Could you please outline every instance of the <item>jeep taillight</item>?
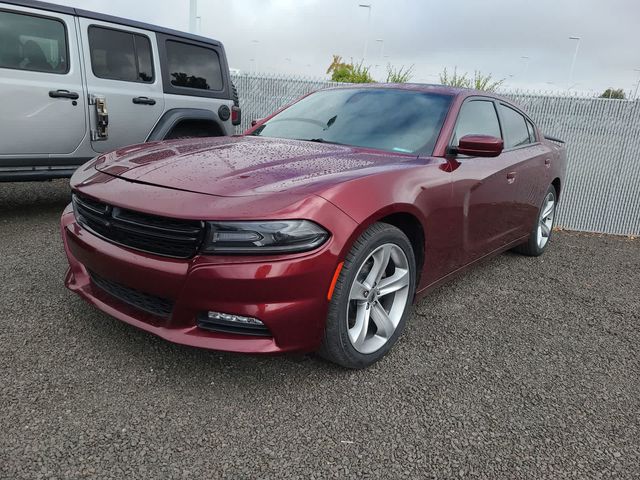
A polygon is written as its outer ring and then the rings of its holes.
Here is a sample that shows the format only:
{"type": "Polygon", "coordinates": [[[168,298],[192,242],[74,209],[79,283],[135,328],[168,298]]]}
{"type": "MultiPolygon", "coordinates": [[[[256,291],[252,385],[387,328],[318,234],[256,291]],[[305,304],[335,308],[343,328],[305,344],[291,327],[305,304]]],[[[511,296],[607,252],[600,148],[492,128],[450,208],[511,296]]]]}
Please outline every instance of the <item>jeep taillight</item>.
{"type": "Polygon", "coordinates": [[[241,121],[241,111],[240,107],[234,106],[233,105],[231,114],[232,124],[235,126],[240,125],[241,121]]]}

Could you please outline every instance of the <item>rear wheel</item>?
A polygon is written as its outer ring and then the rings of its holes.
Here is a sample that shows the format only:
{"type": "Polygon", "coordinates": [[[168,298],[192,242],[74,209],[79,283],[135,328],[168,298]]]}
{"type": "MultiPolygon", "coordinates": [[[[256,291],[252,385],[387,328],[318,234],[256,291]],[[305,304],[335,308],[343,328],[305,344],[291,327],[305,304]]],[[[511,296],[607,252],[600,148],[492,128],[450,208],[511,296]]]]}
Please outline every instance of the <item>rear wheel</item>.
{"type": "Polygon", "coordinates": [[[538,213],[536,223],[531,231],[528,242],[519,246],[514,249],[514,250],[525,255],[532,256],[539,256],[545,251],[549,243],[552,233],[556,215],[557,197],[557,193],[553,185],[548,189],[538,213]]]}
{"type": "Polygon", "coordinates": [[[383,357],[398,339],[404,329],[415,291],[416,270],[414,253],[410,242],[406,235],[396,227],[382,223],[376,223],[359,237],[346,259],[332,296],[322,347],[319,353],[325,358],[348,368],[365,368],[383,357]]]}

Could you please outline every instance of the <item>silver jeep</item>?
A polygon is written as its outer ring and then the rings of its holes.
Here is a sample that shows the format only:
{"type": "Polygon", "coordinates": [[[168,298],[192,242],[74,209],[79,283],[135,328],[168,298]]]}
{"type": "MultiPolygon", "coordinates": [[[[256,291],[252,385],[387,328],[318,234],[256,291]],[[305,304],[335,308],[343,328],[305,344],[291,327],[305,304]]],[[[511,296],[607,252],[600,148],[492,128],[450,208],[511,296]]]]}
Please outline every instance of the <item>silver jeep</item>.
{"type": "Polygon", "coordinates": [[[28,0],[0,0],[0,181],[43,180],[70,176],[77,167],[98,154],[131,144],[182,137],[230,135],[241,120],[237,94],[231,82],[224,47],[219,41],[137,22],[72,8],[28,0]]]}

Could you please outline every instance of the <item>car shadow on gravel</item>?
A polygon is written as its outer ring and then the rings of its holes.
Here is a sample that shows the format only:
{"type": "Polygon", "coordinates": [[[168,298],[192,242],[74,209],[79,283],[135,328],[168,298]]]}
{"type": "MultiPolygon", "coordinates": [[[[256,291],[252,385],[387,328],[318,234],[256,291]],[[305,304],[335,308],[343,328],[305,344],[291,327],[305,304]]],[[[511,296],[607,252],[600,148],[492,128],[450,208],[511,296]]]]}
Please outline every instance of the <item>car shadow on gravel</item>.
{"type": "Polygon", "coordinates": [[[71,193],[68,179],[26,184],[22,183],[0,183],[0,220],[7,220],[19,217],[29,218],[35,216],[49,216],[62,211],[71,200],[71,193]],[[22,193],[26,188],[30,189],[28,196],[22,193]]]}

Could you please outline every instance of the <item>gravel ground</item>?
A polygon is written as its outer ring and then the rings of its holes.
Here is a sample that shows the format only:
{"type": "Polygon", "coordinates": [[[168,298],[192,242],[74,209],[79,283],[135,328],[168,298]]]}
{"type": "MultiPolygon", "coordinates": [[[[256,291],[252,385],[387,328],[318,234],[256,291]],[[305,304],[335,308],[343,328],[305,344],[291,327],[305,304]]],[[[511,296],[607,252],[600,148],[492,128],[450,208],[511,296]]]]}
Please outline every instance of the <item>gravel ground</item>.
{"type": "Polygon", "coordinates": [[[505,478],[640,478],[640,373],[638,355],[640,336],[640,240],[559,232],[546,256],[535,260],[507,253],[438,290],[419,303],[402,340],[382,362],[365,371],[344,371],[312,356],[258,357],[223,354],[172,345],[94,310],[62,286],[66,264],[58,231],[58,217],[69,197],[67,181],[38,184],[0,184],[0,244],[3,256],[0,266],[0,477],[9,479],[64,478],[266,478],[505,478]]]}

